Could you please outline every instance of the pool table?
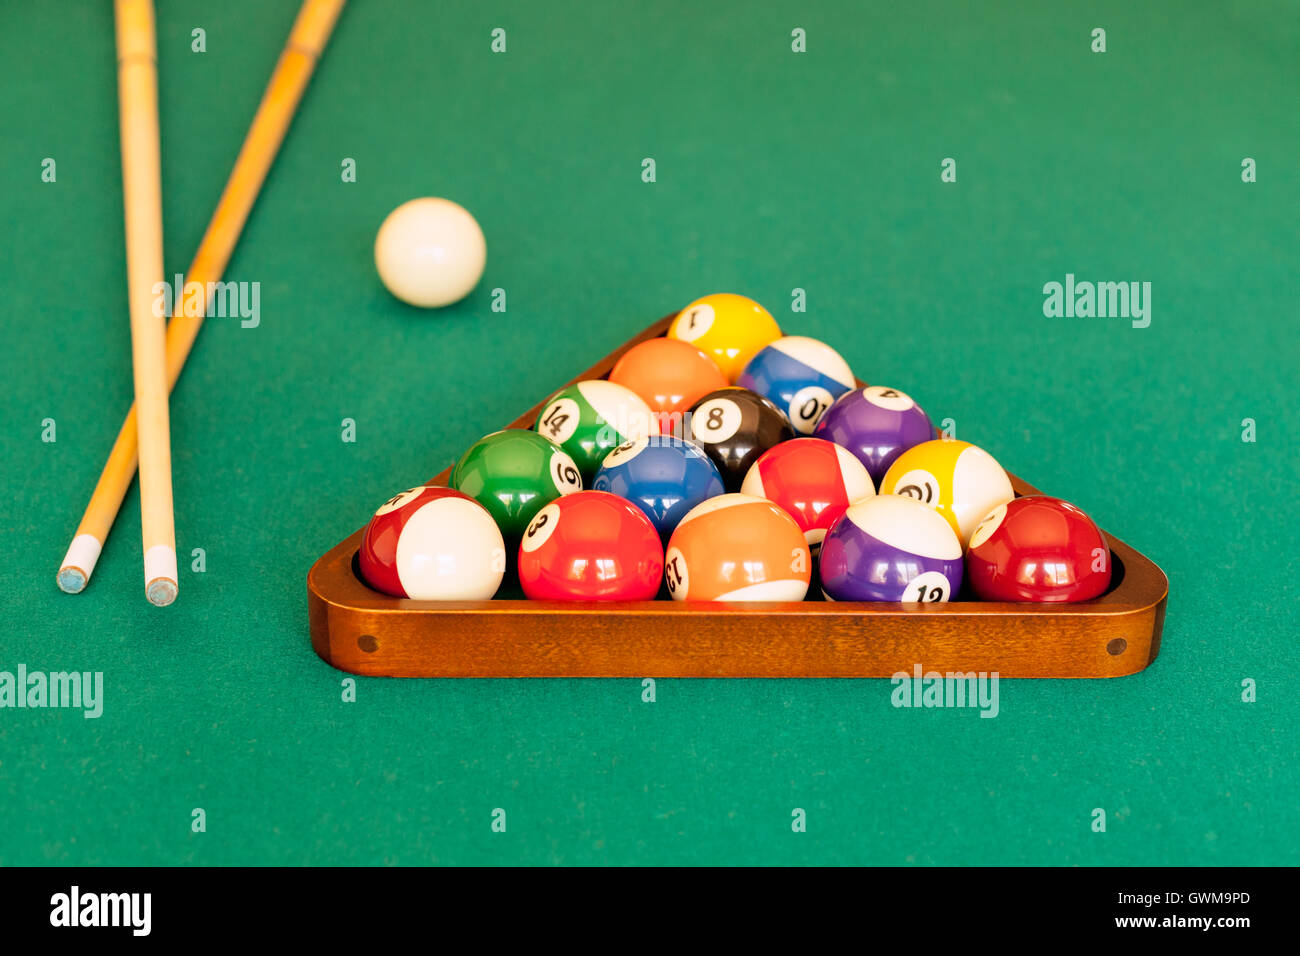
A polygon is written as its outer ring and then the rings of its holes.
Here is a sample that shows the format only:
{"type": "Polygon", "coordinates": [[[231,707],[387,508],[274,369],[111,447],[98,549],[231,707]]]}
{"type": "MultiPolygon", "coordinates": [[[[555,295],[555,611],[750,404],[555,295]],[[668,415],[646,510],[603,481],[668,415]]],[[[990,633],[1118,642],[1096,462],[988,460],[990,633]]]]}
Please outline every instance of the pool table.
{"type": "MultiPolygon", "coordinates": [[[[815,3],[356,2],[344,10],[225,275],[259,288],[257,321],[210,317],[170,402],[181,597],[162,610],[142,598],[138,493],[131,491],[87,590],[63,595],[54,576],[132,395],[111,4],[10,4],[0,18],[7,105],[3,126],[0,354],[8,415],[0,436],[0,573],[7,607],[0,670],[102,672],[102,711],[0,708],[0,865],[481,864],[1295,865],[1300,862],[1295,676],[1297,613],[1295,414],[1300,185],[1296,178],[1300,24],[1287,2],[1103,4],[815,3]],[[462,452],[667,312],[712,291],[742,292],[765,304],[785,330],[831,342],[864,381],[901,388],[1027,481],[1078,506],[1165,569],[1171,586],[1160,658],[1136,675],[1106,680],[1005,680],[994,720],[968,708],[897,707],[889,679],[399,679],[350,676],[324,663],[309,643],[307,569],[390,496],[443,470],[462,452]],[[402,305],[381,287],[371,253],[377,227],[397,204],[420,195],[448,196],[474,212],[488,240],[487,272],[467,300],[434,312],[402,305]]],[[[157,12],[167,273],[187,269],[297,10],[296,0],[168,1],[157,12]]]]}

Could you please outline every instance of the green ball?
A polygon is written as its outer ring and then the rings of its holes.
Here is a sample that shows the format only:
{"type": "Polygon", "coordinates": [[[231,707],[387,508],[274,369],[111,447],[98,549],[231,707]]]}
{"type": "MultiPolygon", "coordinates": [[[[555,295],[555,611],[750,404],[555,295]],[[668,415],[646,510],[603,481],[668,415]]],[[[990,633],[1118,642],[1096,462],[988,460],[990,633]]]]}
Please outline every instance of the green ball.
{"type": "Polygon", "coordinates": [[[557,445],[536,432],[520,429],[505,429],[491,434],[479,440],[464,453],[453,469],[449,486],[472,497],[487,509],[506,541],[516,541],[539,510],[560,496],[583,489],[580,473],[573,460],[557,445]]]}
{"type": "Polygon", "coordinates": [[[573,458],[586,482],[590,483],[606,455],[619,445],[657,433],[653,413],[643,399],[626,387],[604,380],[586,380],[564,388],[548,400],[534,425],[535,430],[557,444],[573,458]]]}

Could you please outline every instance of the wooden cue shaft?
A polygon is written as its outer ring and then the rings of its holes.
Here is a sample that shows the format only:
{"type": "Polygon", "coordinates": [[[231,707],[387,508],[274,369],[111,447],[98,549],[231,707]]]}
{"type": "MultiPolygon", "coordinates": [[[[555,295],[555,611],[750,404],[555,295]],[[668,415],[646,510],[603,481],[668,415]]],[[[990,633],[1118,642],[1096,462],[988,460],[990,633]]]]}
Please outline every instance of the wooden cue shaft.
{"type": "Polygon", "coordinates": [[[115,0],[122,167],[128,289],[140,470],[142,530],[146,595],[154,605],[169,605],[176,597],[177,581],[165,350],[165,315],[154,308],[157,287],[163,282],[162,200],[155,29],[152,0],[115,0]]]}
{"type": "MultiPolygon", "coordinates": [[[[190,297],[192,315],[186,315],[184,294],[174,304],[173,317],[166,331],[165,349],[167,388],[174,387],[200,330],[206,310],[208,284],[220,280],[266,176],[287,131],[319,57],[329,39],[345,0],[305,0],[259,105],[221,197],[188,272],[186,284],[196,283],[201,291],[190,297]]],[[[133,405],[126,416],[56,580],[67,593],[77,593],[86,586],[134,475],[137,462],[137,408],[133,405]]]]}

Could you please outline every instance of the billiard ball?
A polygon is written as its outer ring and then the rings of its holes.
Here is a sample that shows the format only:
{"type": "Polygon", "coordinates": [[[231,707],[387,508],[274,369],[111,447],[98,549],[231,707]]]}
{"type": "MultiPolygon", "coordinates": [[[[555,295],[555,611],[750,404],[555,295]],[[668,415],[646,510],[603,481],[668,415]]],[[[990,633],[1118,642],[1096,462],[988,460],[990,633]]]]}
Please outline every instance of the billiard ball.
{"type": "Polygon", "coordinates": [[[875,488],[865,468],[848,450],[818,438],[804,437],[781,443],[763,453],[749,470],[741,486],[741,493],[767,498],[778,504],[792,516],[815,551],[833,522],[853,503],[875,495],[875,488]]]}
{"type": "Polygon", "coordinates": [[[593,489],[619,495],[640,507],[654,525],[665,542],[684,515],[704,500],[723,494],[725,489],[718,469],[698,445],[673,436],[651,436],[619,446],[606,456],[593,481],[593,489]]]}
{"type": "Polygon", "coordinates": [[[718,467],[728,492],[736,492],[748,471],[761,454],[777,444],[794,438],[795,434],[785,416],[773,403],[749,390],[731,386],[709,393],[692,407],[684,420],[685,437],[699,444],[718,467]]]}
{"type": "Polygon", "coordinates": [[[663,551],[659,535],[650,520],[638,507],[618,496],[601,491],[589,490],[567,495],[548,504],[535,515],[522,536],[518,557],[518,575],[525,595],[531,599],[573,601],[652,600],[658,592],[663,568],[663,551]]]}
{"type": "Polygon", "coordinates": [[[898,390],[882,386],[870,386],[842,394],[824,414],[814,431],[814,435],[834,442],[850,450],[866,467],[874,482],[879,483],[894,460],[909,448],[934,438],[934,430],[930,418],[909,396],[898,390]]]}
{"type": "Polygon", "coordinates": [[[605,455],[618,445],[657,433],[658,422],[645,402],[628,388],[606,380],[586,380],[564,388],[549,398],[534,425],[535,430],[560,446],[574,459],[585,482],[590,482],[605,455]]]}
{"type": "Polygon", "coordinates": [[[836,398],[854,387],[856,380],[847,363],[833,348],[818,340],[801,336],[785,336],[764,347],[745,365],[737,383],[769,399],[785,413],[797,433],[810,436],[820,419],[836,398]]]}
{"type": "Polygon", "coordinates": [[[994,509],[982,520],[971,537],[967,560],[967,571],[973,592],[983,600],[1015,602],[1067,602],[1091,600],[1106,592],[1111,576],[1111,554],[1104,536],[1095,523],[1078,507],[1055,497],[1036,495],[1017,498],[994,509]]]}
{"type": "Polygon", "coordinates": [[[819,570],[824,596],[835,601],[945,602],[958,592],[962,578],[962,546],[951,526],[936,511],[910,497],[883,493],[850,506],[828,531],[821,548],[819,570]]]}
{"type": "Polygon", "coordinates": [[[469,496],[448,488],[423,486],[402,492],[378,508],[364,531],[358,557],[362,577],[373,588],[394,597],[422,600],[488,600],[496,593],[506,568],[506,551],[502,536],[486,509],[469,496]]]}
{"type": "Polygon", "coordinates": [[[805,537],[793,518],[772,501],[744,494],[726,494],[698,504],[681,521],[669,540],[664,569],[665,582],[673,599],[711,601],[800,601],[805,597],[811,577],[811,556],[805,537]]]}
{"type": "Polygon", "coordinates": [[[728,381],[711,357],[690,343],[676,339],[659,337],[641,342],[624,353],[609,374],[609,381],[625,386],[641,397],[658,417],[660,433],[671,434],[679,432],[681,419],[686,411],[705,394],[728,385],[728,381]]]}
{"type": "Polygon", "coordinates": [[[455,465],[450,480],[450,486],[473,498],[486,508],[508,542],[515,543],[528,524],[543,506],[561,496],[582,489],[581,475],[571,457],[551,441],[535,432],[522,429],[507,429],[490,434],[472,445],[455,465]]]}
{"type": "Polygon", "coordinates": [[[935,439],[918,444],[899,455],[886,472],[879,489],[880,493],[910,496],[935,509],[948,521],[965,546],[977,525],[994,507],[1012,500],[1014,494],[1008,475],[991,455],[970,443],[955,440],[935,439]]]}
{"type": "Polygon", "coordinates": [[[711,357],[730,383],[735,383],[749,360],[761,349],[781,336],[779,326],[767,310],[747,297],[728,293],[720,293],[705,296],[689,304],[675,317],[666,335],[670,338],[690,342],[711,357]]]}
{"type": "Polygon", "coordinates": [[[450,200],[430,197],[411,200],[394,209],[381,225],[375,241],[375,263],[383,283],[394,296],[411,305],[429,308],[445,306],[464,298],[478,282],[484,270],[486,258],[486,244],[481,228],[469,211],[450,200]]]}

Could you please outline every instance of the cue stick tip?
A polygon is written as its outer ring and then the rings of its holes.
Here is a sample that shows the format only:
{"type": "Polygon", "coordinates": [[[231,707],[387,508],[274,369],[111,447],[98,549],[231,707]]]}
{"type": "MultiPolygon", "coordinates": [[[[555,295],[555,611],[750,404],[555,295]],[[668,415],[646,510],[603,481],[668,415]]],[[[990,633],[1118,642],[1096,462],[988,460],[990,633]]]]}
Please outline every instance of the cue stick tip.
{"type": "Polygon", "coordinates": [[[174,580],[163,578],[157,578],[147,582],[146,591],[148,599],[153,605],[161,607],[166,606],[174,602],[178,594],[178,583],[174,580]]]}
{"type": "Polygon", "coordinates": [[[65,566],[59,569],[56,580],[59,587],[63,592],[70,594],[80,593],[85,587],[88,581],[88,575],[83,569],[73,566],[65,566]]]}

